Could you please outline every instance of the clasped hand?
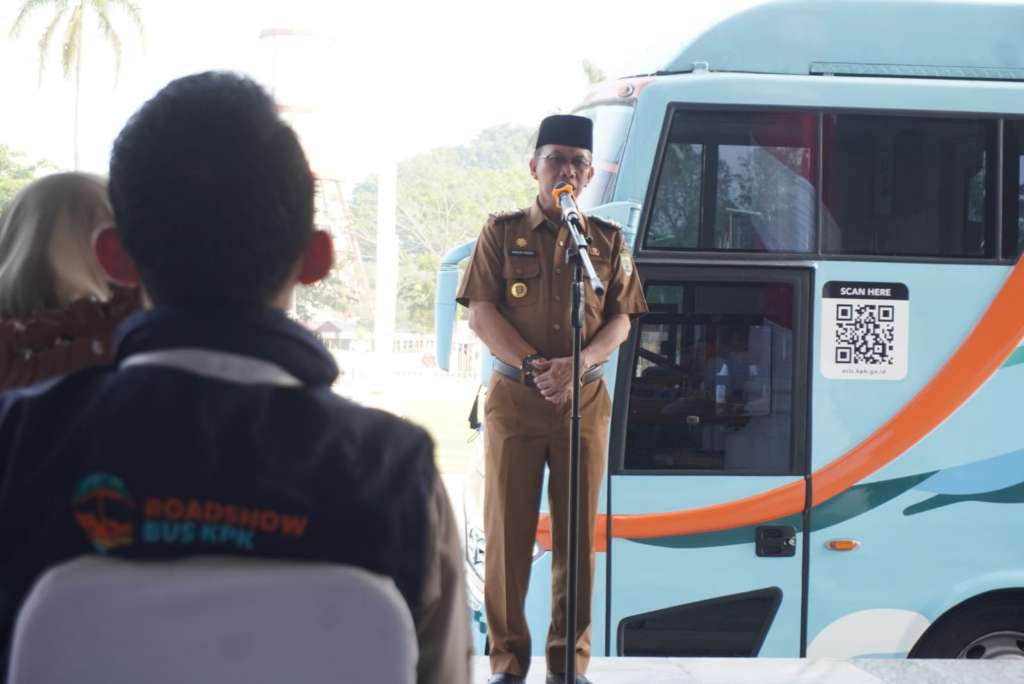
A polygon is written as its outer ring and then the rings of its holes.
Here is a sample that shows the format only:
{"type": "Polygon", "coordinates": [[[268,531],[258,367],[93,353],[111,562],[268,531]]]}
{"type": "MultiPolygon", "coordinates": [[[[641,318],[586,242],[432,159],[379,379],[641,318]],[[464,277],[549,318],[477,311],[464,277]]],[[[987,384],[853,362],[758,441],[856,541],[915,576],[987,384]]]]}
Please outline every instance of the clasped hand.
{"type": "Polygon", "coordinates": [[[572,386],[572,357],[562,357],[553,359],[539,359],[533,363],[535,371],[534,378],[534,383],[544,398],[553,403],[559,405],[566,403],[571,398],[572,386]]]}

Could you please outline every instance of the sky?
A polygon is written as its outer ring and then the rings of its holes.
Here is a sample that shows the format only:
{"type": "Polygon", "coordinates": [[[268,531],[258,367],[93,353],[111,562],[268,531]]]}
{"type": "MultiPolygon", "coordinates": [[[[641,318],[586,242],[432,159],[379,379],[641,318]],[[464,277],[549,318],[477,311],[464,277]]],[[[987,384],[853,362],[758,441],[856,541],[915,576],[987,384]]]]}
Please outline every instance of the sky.
{"type": "MultiPolygon", "coordinates": [[[[387,163],[439,146],[466,143],[485,127],[510,122],[534,126],[546,114],[570,110],[585,95],[587,84],[581,64],[585,58],[612,77],[651,72],[667,61],[687,40],[716,21],[753,4],[756,0],[719,0],[715,3],[655,0],[607,1],[565,4],[527,0],[512,2],[461,1],[340,3],[333,0],[137,0],[146,26],[145,40],[139,39],[132,23],[113,12],[124,45],[121,69],[115,83],[113,55],[94,25],[87,25],[80,99],[80,168],[104,174],[113,140],[129,115],[173,78],[208,69],[227,69],[247,72],[273,91],[279,103],[288,107],[316,171],[350,186],[387,163]]],[[[23,0],[0,0],[0,142],[32,160],[46,159],[60,168],[72,168],[74,82],[61,78],[58,49],[53,49],[40,82],[37,44],[52,10],[40,9],[15,41],[7,34],[23,0]]]]}

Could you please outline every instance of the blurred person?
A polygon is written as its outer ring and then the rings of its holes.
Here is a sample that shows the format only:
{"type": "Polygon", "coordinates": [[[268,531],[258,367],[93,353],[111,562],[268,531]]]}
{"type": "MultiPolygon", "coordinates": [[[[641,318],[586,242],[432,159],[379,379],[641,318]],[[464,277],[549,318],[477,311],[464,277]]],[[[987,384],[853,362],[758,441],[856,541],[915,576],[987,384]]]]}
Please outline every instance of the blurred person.
{"type": "Polygon", "coordinates": [[[491,684],[523,684],[530,664],[531,642],[525,608],[545,465],[549,472],[548,494],[552,540],[552,615],[545,646],[548,684],[561,684],[565,679],[567,641],[575,654],[576,684],[589,682],[585,675],[590,657],[595,516],[604,469],[611,404],[603,374],[603,364],[628,336],[632,317],[648,311],[644,295],[621,228],[598,217],[585,216],[583,230],[591,241],[588,249],[594,268],[607,289],[601,296],[586,288],[583,338],[581,387],[573,388],[571,305],[572,264],[567,263],[566,248],[571,239],[552,191],[559,183],[568,182],[578,194],[592,179],[593,124],[589,118],[558,114],[542,120],[529,170],[539,189],[536,201],[526,209],[492,216],[481,232],[457,295],[457,302],[469,308],[469,324],[495,357],[485,412],[485,605],[490,646],[491,684]],[[581,422],[577,633],[566,639],[569,504],[570,416],[572,391],[580,391],[581,422]]]}
{"type": "Polygon", "coordinates": [[[109,277],[102,271],[92,250],[92,237],[114,220],[103,177],[82,173],[56,173],[34,181],[20,191],[0,215],[0,389],[23,386],[82,367],[108,362],[112,357],[111,339],[116,326],[138,307],[136,289],[112,286],[109,277]]]}
{"type": "Polygon", "coordinates": [[[110,165],[110,190],[116,227],[102,230],[94,240],[98,262],[117,283],[141,283],[148,309],[130,318],[117,331],[115,365],[82,370],[31,388],[0,395],[0,518],[5,546],[0,572],[4,626],[8,629],[31,583],[50,565],[87,552],[153,560],[211,553],[348,563],[392,578],[411,610],[419,641],[418,681],[424,684],[468,683],[471,650],[458,535],[451,507],[434,463],[433,444],[424,430],[386,413],[358,406],[330,392],[339,369],[316,336],[285,316],[295,288],[325,278],[333,263],[330,234],[314,229],[314,184],[308,162],[294,132],[281,120],[271,97],[253,81],[231,73],[210,72],[173,80],[131,118],[114,143],[110,165]]]}

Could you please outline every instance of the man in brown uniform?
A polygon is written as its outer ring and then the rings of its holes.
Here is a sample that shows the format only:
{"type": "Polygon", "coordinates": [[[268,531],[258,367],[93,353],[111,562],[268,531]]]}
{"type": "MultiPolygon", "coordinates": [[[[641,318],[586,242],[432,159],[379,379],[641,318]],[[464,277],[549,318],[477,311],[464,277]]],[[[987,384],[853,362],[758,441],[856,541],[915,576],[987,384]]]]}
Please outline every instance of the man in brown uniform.
{"type": "MultiPolygon", "coordinates": [[[[485,601],[490,644],[491,684],[523,683],[530,661],[531,641],[524,610],[545,465],[550,469],[548,494],[552,533],[552,619],[546,646],[548,683],[562,682],[565,663],[567,544],[572,369],[571,286],[574,267],[565,260],[570,238],[551,190],[562,181],[581,191],[591,180],[592,121],[583,117],[556,114],[543,120],[530,170],[539,187],[538,199],[527,209],[492,217],[483,229],[456,300],[469,308],[469,323],[495,357],[485,414],[486,479],[485,484],[485,601]]],[[[596,217],[585,217],[585,231],[591,240],[589,255],[606,291],[601,297],[586,287],[582,358],[579,558],[590,561],[579,573],[576,649],[577,672],[585,673],[590,654],[591,622],[590,612],[594,562],[593,533],[607,445],[610,402],[601,366],[629,335],[630,317],[648,311],[637,274],[620,228],[596,217]]],[[[576,682],[589,681],[581,673],[576,682]]]]}

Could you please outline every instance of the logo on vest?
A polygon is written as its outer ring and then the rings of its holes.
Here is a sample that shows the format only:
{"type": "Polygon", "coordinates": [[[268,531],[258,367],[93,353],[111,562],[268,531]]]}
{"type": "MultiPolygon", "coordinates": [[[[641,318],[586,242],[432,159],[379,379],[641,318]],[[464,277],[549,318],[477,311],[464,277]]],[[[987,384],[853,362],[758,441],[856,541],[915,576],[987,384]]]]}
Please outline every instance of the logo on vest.
{"type": "Polygon", "coordinates": [[[135,540],[135,501],[120,478],[106,473],[96,473],[82,479],[76,484],[73,494],[72,504],[74,519],[83,530],[98,553],[105,554],[115,548],[133,544],[135,540]]]}
{"type": "Polygon", "coordinates": [[[282,514],[275,510],[226,504],[212,500],[149,497],[145,499],[143,508],[144,520],[139,531],[142,543],[181,545],[228,546],[241,551],[254,551],[256,546],[256,534],[271,535],[288,538],[300,538],[304,536],[308,522],[308,516],[282,514]]]}
{"type": "Polygon", "coordinates": [[[214,500],[172,497],[145,497],[139,506],[120,477],[106,473],[94,473],[79,481],[73,490],[72,508],[75,521],[84,532],[98,553],[105,554],[116,548],[135,544],[150,545],[184,545],[228,548],[237,551],[255,551],[258,539],[270,542],[304,538],[309,521],[308,516],[282,513],[274,509],[227,504],[214,500]]]}

